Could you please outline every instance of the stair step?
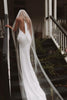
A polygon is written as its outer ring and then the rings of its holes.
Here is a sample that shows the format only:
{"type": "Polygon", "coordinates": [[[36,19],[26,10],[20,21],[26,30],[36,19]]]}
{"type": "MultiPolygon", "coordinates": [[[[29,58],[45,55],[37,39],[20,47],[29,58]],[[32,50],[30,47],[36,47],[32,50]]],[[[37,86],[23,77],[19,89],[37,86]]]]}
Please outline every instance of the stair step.
{"type": "Polygon", "coordinates": [[[17,93],[13,93],[12,96],[14,98],[21,98],[21,93],[19,92],[15,92],[17,93]]]}
{"type": "Polygon", "coordinates": [[[17,81],[18,79],[18,73],[12,73],[11,76],[11,81],[17,81]]]}
{"type": "Polygon", "coordinates": [[[28,100],[24,98],[15,98],[11,97],[11,100],[28,100]]]}
{"type": "Polygon", "coordinates": [[[50,80],[55,84],[58,84],[59,83],[63,84],[67,82],[67,75],[61,75],[56,78],[50,80]]]}
{"type": "Polygon", "coordinates": [[[62,96],[66,96],[67,98],[67,87],[57,87],[57,91],[58,89],[59,91],[60,92],[62,96]]]}
{"type": "Polygon", "coordinates": [[[12,86],[11,87],[12,93],[19,92],[20,92],[20,88],[19,83],[18,81],[14,82],[11,82],[12,86]]]}
{"type": "Polygon", "coordinates": [[[11,98],[14,98],[11,100],[26,100],[26,98],[22,98],[21,95],[21,94],[16,93],[14,96],[13,94],[11,98]]]}
{"type": "MultiPolygon", "coordinates": [[[[18,73],[18,69],[14,68],[10,69],[11,71],[11,73],[18,73]]],[[[12,65],[11,67],[13,67],[12,65]]]]}
{"type": "Polygon", "coordinates": [[[60,86],[56,87],[59,92],[64,99],[65,100],[67,100],[67,87],[61,86],[62,87],[58,87],[60,86]]]}
{"type": "Polygon", "coordinates": [[[67,100],[67,97],[64,97],[64,100],[67,100]]]}
{"type": "Polygon", "coordinates": [[[10,71],[11,69],[11,74],[14,73],[18,73],[18,68],[16,63],[14,63],[11,61],[12,64],[10,64],[11,66],[10,71]]]}
{"type": "Polygon", "coordinates": [[[61,66],[61,64],[59,68],[59,66],[57,67],[55,67],[55,71],[59,71],[58,70],[60,71],[63,70],[67,70],[67,66],[61,66]]]}
{"type": "Polygon", "coordinates": [[[66,69],[62,68],[58,70],[55,70],[57,74],[58,73],[60,75],[67,74],[67,67],[66,69]]]}
{"type": "Polygon", "coordinates": [[[15,87],[19,86],[19,81],[18,80],[16,81],[12,81],[12,86],[15,87]]]}

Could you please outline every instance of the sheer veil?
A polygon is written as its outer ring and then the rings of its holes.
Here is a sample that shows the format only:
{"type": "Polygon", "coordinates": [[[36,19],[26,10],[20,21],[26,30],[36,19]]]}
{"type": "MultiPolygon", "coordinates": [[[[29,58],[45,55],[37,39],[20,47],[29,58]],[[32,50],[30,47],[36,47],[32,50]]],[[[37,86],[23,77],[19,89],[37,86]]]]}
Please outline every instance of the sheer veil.
{"type": "MultiPolygon", "coordinates": [[[[32,39],[30,51],[30,55],[32,66],[34,69],[37,76],[37,77],[41,76],[42,75],[43,76],[45,81],[44,80],[45,88],[44,86],[45,90],[44,90],[47,96],[49,91],[51,96],[52,95],[51,100],[53,100],[52,98],[54,98],[54,100],[58,100],[63,100],[63,99],[52,83],[48,77],[41,64],[36,53],[35,42],[34,32],[33,29],[32,22],[29,16],[25,10],[22,9],[20,10],[19,11],[16,18],[18,18],[18,17],[22,11],[23,16],[29,18],[29,19],[31,22],[32,37],[32,39]],[[38,76],[38,72],[40,72],[39,76],[38,76]],[[47,90],[46,86],[47,88],[48,86],[48,92],[47,90]],[[56,98],[53,97],[54,95],[55,97],[56,98]]],[[[18,30],[17,30],[15,34],[12,30],[12,35],[15,47],[17,60],[18,74],[19,80],[21,92],[22,97],[22,99],[24,94],[25,96],[25,92],[21,91],[24,90],[22,89],[21,88],[25,88],[24,87],[20,85],[22,85],[21,81],[22,79],[21,74],[22,76],[21,72],[22,73],[20,62],[19,51],[18,46],[19,48],[17,40],[18,30]]],[[[14,28],[16,22],[16,20],[13,25],[14,28]]]]}
{"type": "MultiPolygon", "coordinates": [[[[26,11],[21,9],[21,11],[20,9],[16,17],[17,19],[20,15],[21,12],[25,18],[26,17],[30,20],[31,24],[32,35],[31,39],[32,37],[31,47],[31,51],[30,49],[31,52],[31,56],[30,54],[31,58],[32,65],[33,63],[34,65],[35,70],[36,69],[37,63],[35,59],[36,59],[35,55],[36,55],[35,42],[34,33],[31,19],[30,18],[26,11]],[[33,61],[34,59],[34,62],[33,61]]],[[[17,52],[18,52],[18,42],[17,41],[18,29],[17,29],[16,33],[12,31],[12,35],[14,42],[15,47],[17,52]]],[[[14,28],[16,21],[15,19],[13,26],[13,28],[14,28]]],[[[19,52],[18,55],[19,57],[19,52]]]]}
{"type": "MultiPolygon", "coordinates": [[[[16,32],[12,31],[12,35],[13,39],[16,52],[17,63],[18,71],[19,83],[21,92],[22,98],[26,98],[26,95],[24,89],[23,82],[20,81],[23,81],[21,74],[22,76],[22,72],[20,62],[19,48],[19,45],[17,41],[17,37],[19,30],[18,28],[16,32]]],[[[17,19],[19,17],[21,13],[22,13],[24,17],[29,19],[31,23],[32,36],[31,37],[32,39],[30,51],[30,56],[32,65],[34,68],[35,70],[36,68],[36,61],[35,56],[36,52],[35,47],[35,42],[34,33],[31,20],[29,16],[26,11],[21,9],[21,11],[20,9],[16,17],[17,19]]],[[[16,20],[15,20],[13,25],[13,29],[15,26],[16,20]]]]}

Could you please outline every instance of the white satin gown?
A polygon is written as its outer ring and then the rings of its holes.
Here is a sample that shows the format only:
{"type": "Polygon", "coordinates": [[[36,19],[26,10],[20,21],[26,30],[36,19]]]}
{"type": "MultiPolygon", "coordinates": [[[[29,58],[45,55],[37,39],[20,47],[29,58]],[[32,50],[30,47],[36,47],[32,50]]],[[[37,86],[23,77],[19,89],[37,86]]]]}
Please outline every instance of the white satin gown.
{"type": "Polygon", "coordinates": [[[27,28],[27,24],[25,21],[25,33],[23,33],[19,28],[19,33],[17,37],[18,43],[19,41],[19,46],[20,60],[22,72],[22,75],[23,83],[26,95],[27,100],[47,100],[46,97],[45,93],[40,86],[39,82],[38,81],[37,77],[32,66],[30,58],[30,48],[32,40],[31,36],[27,28]]]}

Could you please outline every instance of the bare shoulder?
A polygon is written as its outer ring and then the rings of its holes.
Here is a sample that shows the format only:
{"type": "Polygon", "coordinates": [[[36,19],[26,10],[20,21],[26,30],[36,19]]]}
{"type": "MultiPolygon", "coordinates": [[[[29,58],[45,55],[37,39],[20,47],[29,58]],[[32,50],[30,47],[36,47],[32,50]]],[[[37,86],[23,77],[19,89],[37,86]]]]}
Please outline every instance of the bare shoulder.
{"type": "Polygon", "coordinates": [[[18,22],[23,21],[23,18],[19,17],[15,19],[17,20],[15,21],[20,21],[18,22]]]}

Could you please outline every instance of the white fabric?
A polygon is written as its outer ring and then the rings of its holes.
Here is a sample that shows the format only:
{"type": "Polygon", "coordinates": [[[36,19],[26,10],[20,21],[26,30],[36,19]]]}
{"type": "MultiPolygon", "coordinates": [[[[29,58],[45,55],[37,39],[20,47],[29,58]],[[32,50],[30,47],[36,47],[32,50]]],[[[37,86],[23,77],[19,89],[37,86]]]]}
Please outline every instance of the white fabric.
{"type": "MultiPolygon", "coordinates": [[[[45,93],[40,86],[36,75],[32,66],[30,56],[30,50],[32,39],[30,34],[27,28],[27,23],[25,22],[24,21],[25,25],[25,33],[23,33],[19,28],[19,33],[17,37],[17,40],[19,44],[19,47],[20,61],[22,73],[21,75],[24,87],[27,99],[28,100],[47,100],[46,97],[45,93]]],[[[21,90],[23,90],[22,88],[21,90]]]]}
{"type": "MultiPolygon", "coordinates": [[[[19,35],[18,32],[18,30],[17,30],[15,35],[15,32],[13,31],[12,30],[12,35],[13,39],[16,52],[17,61],[18,73],[19,80],[21,92],[22,100],[47,100],[46,97],[45,93],[43,91],[40,86],[36,76],[35,74],[32,66],[36,67],[35,68],[35,72],[37,72],[39,70],[41,71],[43,76],[44,76],[44,80],[48,83],[44,84],[45,85],[47,84],[49,86],[48,91],[50,91],[50,95],[47,97],[51,97],[49,98],[52,100],[53,95],[54,96],[56,97],[53,99],[58,99],[63,100],[62,96],[59,93],[56,89],[47,75],[40,62],[37,55],[35,45],[35,40],[34,33],[32,25],[32,21],[31,23],[32,35],[32,39],[29,32],[27,29],[28,23],[27,25],[25,24],[26,31],[25,34],[19,29],[19,35]],[[49,90],[52,89],[53,91],[53,92],[49,90]],[[17,37],[17,33],[18,35],[18,36],[17,37]],[[19,49],[18,47],[19,45],[19,49]],[[19,57],[20,55],[20,59],[19,57]],[[31,56],[31,60],[30,58],[31,56]],[[52,97],[51,96],[52,94],[52,97]]],[[[22,9],[20,10],[19,11],[16,18],[19,17],[21,12],[22,12],[21,18],[22,17],[24,17],[24,21],[26,17],[27,18],[31,21],[30,17],[29,16],[25,10],[22,9]]],[[[16,19],[13,25],[13,29],[15,27],[16,21],[16,19]]],[[[46,94],[48,93],[46,89],[45,90],[46,94]]]]}

